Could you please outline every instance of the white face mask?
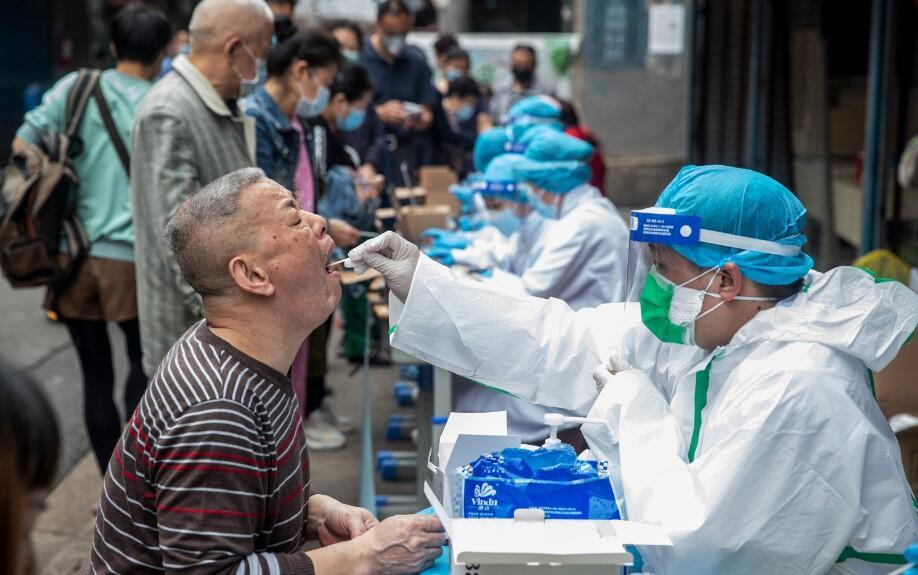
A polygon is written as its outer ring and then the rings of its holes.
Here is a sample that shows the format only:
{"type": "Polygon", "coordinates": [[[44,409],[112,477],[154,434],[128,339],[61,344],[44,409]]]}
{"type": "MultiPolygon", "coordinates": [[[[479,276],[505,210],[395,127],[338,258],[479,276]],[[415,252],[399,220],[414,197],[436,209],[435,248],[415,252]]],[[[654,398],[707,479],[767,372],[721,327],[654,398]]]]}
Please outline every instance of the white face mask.
{"type": "MultiPolygon", "coordinates": [[[[666,278],[654,268],[650,269],[655,281],[663,287],[673,290],[667,314],[670,323],[685,329],[682,343],[689,345],[696,345],[695,336],[695,325],[698,320],[720,308],[725,302],[720,294],[709,291],[721,268],[717,266],[709,269],[678,285],[666,278]],[[685,286],[714,271],[704,290],[699,290],[685,286]],[[713,297],[723,300],[702,313],[702,310],[705,297],[713,297]]],[[[732,299],[743,301],[773,301],[780,298],[752,296],[736,296],[732,299]]]]}

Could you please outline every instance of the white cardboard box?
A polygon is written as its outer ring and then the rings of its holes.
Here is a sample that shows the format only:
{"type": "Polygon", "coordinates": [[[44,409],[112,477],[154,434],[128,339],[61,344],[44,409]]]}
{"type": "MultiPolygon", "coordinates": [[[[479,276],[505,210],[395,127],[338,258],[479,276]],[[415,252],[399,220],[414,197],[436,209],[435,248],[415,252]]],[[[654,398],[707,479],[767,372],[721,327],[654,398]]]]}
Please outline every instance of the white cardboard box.
{"type": "Polygon", "coordinates": [[[541,510],[517,510],[514,519],[469,519],[454,517],[447,511],[453,507],[442,503],[450,501],[448,473],[475,460],[479,455],[521,445],[518,437],[506,435],[506,412],[477,414],[451,413],[441,436],[437,464],[429,463],[439,493],[429,483],[425,483],[425,494],[445,528],[450,539],[451,575],[507,575],[513,573],[565,575],[610,575],[610,567],[632,565],[633,558],[624,545],[673,545],[660,527],[626,521],[564,520],[545,520],[541,510]]]}

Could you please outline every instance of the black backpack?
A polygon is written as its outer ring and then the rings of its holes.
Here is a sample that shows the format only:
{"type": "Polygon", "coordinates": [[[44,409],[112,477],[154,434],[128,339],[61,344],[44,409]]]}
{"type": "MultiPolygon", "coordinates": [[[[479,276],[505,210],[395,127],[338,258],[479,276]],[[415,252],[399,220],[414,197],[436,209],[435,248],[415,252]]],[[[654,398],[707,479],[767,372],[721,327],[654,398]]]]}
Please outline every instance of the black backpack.
{"type": "Polygon", "coordinates": [[[56,297],[66,286],[88,252],[90,242],[75,211],[75,201],[79,178],[73,167],[72,158],[80,153],[83,145],[76,133],[90,96],[94,98],[113,144],[125,168],[129,172],[129,158],[123,141],[117,133],[107,104],[101,92],[99,70],[82,69],[68,95],[64,133],[53,131],[45,135],[40,146],[28,145],[22,150],[13,153],[9,163],[0,175],[0,269],[14,288],[48,286],[50,307],[54,308],[56,297]]]}

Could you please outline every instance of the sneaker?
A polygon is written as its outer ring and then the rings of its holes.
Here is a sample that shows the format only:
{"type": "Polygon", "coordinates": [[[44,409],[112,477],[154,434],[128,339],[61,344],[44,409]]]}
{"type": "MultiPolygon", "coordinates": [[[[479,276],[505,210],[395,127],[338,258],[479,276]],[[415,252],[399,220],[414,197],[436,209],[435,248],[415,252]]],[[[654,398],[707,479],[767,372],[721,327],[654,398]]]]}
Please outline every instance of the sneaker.
{"type": "Polygon", "coordinates": [[[308,449],[312,451],[332,451],[342,449],[346,445],[347,441],[346,437],[339,431],[327,424],[320,421],[313,417],[311,417],[305,421],[304,426],[305,435],[308,449]]]}
{"type": "Polygon", "coordinates": [[[310,418],[330,426],[341,433],[348,434],[353,433],[355,429],[354,421],[352,417],[348,416],[335,414],[328,406],[327,403],[323,403],[322,406],[310,414],[310,418]]]}

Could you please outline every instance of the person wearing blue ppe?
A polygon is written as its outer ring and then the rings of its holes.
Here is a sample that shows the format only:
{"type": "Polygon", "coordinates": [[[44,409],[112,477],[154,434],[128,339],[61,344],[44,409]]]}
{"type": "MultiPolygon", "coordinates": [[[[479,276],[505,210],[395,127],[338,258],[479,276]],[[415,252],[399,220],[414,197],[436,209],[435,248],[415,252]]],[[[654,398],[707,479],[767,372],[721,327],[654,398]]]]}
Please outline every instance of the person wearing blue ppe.
{"type": "Polygon", "coordinates": [[[626,519],[662,525],[674,544],[669,548],[638,548],[648,569],[658,574],[689,573],[880,574],[904,562],[902,551],[918,538],[918,520],[896,440],[872,394],[871,373],[889,366],[918,325],[918,295],[897,282],[877,283],[869,273],[849,266],[816,273],[804,248],[805,209],[786,187],[757,172],[724,166],[687,166],[680,171],[652,209],[633,213],[631,240],[642,243],[654,262],[638,301],[574,310],[563,301],[506,294],[482,284],[459,279],[396,235],[383,235],[350,252],[352,262],[380,270],[391,289],[392,345],[419,358],[531,401],[604,419],[607,424],[582,427],[594,456],[609,460],[613,485],[626,519]]]}
{"type": "Polygon", "coordinates": [[[530,127],[538,125],[550,127],[560,132],[564,129],[561,117],[562,108],[560,102],[554,98],[544,95],[525,97],[510,108],[505,119],[505,123],[512,135],[512,139],[517,140],[530,127]]]}
{"type": "Polygon", "coordinates": [[[496,268],[491,281],[508,290],[540,297],[558,297],[575,309],[595,306],[612,301],[621,301],[626,297],[625,273],[628,257],[628,227],[614,205],[589,183],[591,172],[584,162],[592,153],[592,145],[558,132],[546,132],[529,144],[525,153],[509,160],[515,180],[528,187],[527,202],[543,219],[555,222],[540,239],[542,250],[516,275],[496,268]]]}
{"type": "Polygon", "coordinates": [[[517,154],[505,154],[494,159],[488,166],[481,178],[472,185],[490,207],[489,218],[490,229],[498,229],[500,233],[488,233],[488,228],[475,235],[473,243],[465,249],[456,250],[452,255],[455,262],[476,269],[495,267],[514,274],[521,274],[540,254],[547,230],[553,222],[542,217],[529,206],[524,187],[515,180],[514,165],[523,158],[517,154]]]}

